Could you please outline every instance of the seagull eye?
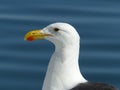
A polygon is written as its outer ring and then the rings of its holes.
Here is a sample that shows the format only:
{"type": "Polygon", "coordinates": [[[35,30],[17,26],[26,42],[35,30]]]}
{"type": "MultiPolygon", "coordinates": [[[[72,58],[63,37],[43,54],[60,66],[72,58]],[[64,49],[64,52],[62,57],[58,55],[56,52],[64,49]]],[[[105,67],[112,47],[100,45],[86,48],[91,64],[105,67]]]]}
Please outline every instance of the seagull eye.
{"type": "Polygon", "coordinates": [[[54,31],[57,32],[61,29],[58,28],[54,28],[54,31]]]}

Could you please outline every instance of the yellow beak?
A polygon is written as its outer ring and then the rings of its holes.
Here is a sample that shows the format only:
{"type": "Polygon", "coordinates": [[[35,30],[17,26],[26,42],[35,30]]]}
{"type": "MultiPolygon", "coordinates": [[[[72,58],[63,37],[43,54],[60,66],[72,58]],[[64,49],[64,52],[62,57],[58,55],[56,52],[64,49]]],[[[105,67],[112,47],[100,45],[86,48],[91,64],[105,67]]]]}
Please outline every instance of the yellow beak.
{"type": "Polygon", "coordinates": [[[40,30],[33,30],[29,32],[25,35],[24,40],[32,41],[35,40],[43,39],[47,36],[53,36],[50,34],[46,34],[42,32],[44,31],[40,30]]]}

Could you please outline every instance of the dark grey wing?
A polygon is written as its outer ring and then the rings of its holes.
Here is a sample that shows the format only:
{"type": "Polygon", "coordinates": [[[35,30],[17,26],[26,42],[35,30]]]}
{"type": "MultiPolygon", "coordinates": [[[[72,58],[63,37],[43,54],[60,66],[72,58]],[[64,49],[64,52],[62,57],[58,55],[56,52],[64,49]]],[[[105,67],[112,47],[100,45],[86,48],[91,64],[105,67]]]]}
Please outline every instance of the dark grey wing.
{"type": "Polygon", "coordinates": [[[71,89],[69,90],[119,90],[114,87],[110,85],[102,83],[96,83],[88,82],[86,83],[82,83],[71,89]]]}

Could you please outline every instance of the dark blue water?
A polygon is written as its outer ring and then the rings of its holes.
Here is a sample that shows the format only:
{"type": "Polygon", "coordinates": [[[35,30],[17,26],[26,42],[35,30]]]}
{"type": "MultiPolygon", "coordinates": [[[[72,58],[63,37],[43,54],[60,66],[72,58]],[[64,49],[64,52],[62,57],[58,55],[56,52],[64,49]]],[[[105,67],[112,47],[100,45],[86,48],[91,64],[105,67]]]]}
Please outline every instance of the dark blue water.
{"type": "Polygon", "coordinates": [[[40,41],[35,41],[31,43],[24,41],[24,37],[25,33],[32,29],[37,29],[42,28],[51,23],[60,21],[69,23],[73,25],[78,31],[81,37],[81,46],[80,63],[81,71],[85,78],[91,81],[96,81],[103,82],[115,85],[116,87],[120,88],[120,1],[118,0],[0,0],[0,57],[0,90],[41,90],[42,85],[44,77],[50,57],[54,50],[54,46],[49,42],[44,40],[40,41]]]}

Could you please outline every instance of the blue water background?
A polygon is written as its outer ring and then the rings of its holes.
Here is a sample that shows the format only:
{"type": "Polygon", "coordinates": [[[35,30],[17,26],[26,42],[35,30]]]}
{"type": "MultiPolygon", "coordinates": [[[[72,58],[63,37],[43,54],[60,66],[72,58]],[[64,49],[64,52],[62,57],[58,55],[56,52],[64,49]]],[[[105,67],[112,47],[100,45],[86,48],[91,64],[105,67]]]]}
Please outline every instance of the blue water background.
{"type": "Polygon", "coordinates": [[[120,1],[118,0],[0,0],[0,90],[41,90],[45,74],[50,57],[54,50],[54,45],[49,42],[45,40],[31,42],[24,41],[24,37],[25,33],[33,29],[38,29],[42,28],[51,23],[58,22],[66,22],[72,24],[76,28],[79,33],[81,37],[81,45],[80,62],[81,72],[87,80],[92,81],[109,83],[114,85],[120,89],[120,1]]]}

